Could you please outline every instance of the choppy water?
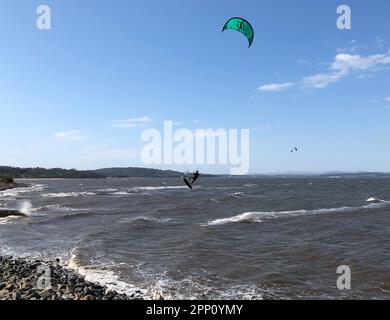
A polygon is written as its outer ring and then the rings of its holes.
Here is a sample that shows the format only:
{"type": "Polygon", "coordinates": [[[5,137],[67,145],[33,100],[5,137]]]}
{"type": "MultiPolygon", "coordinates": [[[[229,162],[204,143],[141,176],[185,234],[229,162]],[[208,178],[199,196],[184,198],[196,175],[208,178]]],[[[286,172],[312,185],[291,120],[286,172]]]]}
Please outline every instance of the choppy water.
{"type": "Polygon", "coordinates": [[[150,297],[205,299],[234,299],[365,298],[390,299],[390,179],[295,179],[213,178],[201,179],[193,191],[183,186],[180,179],[39,180],[27,181],[31,187],[0,192],[0,208],[20,209],[29,216],[25,218],[0,218],[0,253],[33,258],[61,258],[66,264],[84,274],[88,279],[98,281],[121,291],[140,289],[150,297]],[[350,265],[352,272],[352,290],[342,291],[336,288],[336,268],[341,265],[350,265]]]}

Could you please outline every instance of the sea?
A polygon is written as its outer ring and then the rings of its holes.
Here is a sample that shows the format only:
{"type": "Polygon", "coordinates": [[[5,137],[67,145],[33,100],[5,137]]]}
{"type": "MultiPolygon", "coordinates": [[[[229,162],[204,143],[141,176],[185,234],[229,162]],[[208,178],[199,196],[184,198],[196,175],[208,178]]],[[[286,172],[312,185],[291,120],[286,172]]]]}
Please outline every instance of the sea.
{"type": "Polygon", "coordinates": [[[145,299],[185,299],[228,300],[249,299],[253,300],[284,299],[390,299],[390,178],[346,178],[336,177],[325,178],[315,177],[241,177],[199,178],[192,191],[179,179],[142,178],[77,180],[59,179],[19,180],[29,186],[0,192],[0,209],[18,209],[27,216],[0,218],[0,255],[47,260],[60,259],[62,264],[91,280],[123,293],[143,292],[145,299]]]}

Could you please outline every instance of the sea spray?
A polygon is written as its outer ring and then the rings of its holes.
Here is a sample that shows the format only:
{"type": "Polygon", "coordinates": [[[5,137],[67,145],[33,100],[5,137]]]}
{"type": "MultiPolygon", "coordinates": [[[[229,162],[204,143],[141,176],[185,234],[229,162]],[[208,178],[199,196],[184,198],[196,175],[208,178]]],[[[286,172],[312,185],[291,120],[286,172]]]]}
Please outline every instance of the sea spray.
{"type": "Polygon", "coordinates": [[[31,213],[33,209],[31,202],[28,200],[24,200],[26,201],[21,202],[19,207],[19,211],[25,215],[27,216],[31,216],[31,213]]]}

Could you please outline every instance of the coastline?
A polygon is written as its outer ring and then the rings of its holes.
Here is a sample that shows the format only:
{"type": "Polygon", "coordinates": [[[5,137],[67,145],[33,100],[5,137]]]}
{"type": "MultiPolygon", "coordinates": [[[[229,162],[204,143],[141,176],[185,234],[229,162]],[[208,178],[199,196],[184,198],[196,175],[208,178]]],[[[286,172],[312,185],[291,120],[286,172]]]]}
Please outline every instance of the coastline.
{"type": "Polygon", "coordinates": [[[144,300],[141,292],[136,292],[128,296],[129,295],[119,293],[99,284],[87,281],[81,276],[71,270],[67,269],[60,265],[60,260],[46,262],[41,260],[30,260],[18,258],[14,258],[10,256],[0,256],[0,300],[144,300]],[[50,281],[44,280],[48,273],[50,273],[50,281]]]}

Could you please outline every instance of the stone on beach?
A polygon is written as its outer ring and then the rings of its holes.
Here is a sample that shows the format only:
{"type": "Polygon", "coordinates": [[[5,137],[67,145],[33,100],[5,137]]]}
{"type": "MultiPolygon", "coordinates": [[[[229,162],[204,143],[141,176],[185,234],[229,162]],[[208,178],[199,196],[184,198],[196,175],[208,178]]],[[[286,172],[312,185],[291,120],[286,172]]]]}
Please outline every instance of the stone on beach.
{"type": "Polygon", "coordinates": [[[21,217],[25,217],[26,215],[21,212],[16,210],[0,209],[0,218],[5,218],[10,216],[21,217]]]}

